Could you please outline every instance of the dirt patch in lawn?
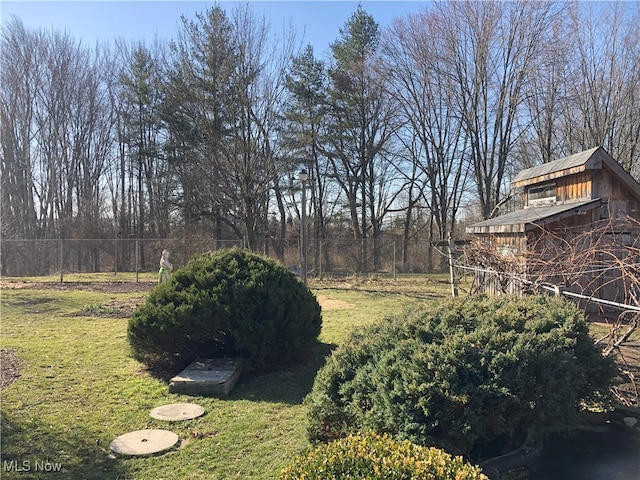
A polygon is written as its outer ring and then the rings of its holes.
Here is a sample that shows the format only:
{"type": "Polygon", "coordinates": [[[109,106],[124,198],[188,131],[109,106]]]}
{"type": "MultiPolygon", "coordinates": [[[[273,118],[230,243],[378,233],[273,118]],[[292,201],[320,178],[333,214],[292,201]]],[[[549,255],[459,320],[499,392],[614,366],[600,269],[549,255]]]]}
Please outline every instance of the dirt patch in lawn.
{"type": "Polygon", "coordinates": [[[149,292],[158,284],[155,282],[62,282],[27,282],[13,281],[9,282],[5,281],[0,283],[0,289],[34,289],[64,291],[71,290],[75,291],[79,290],[96,292],[113,293],[126,293],[149,292]]]}
{"type": "Polygon", "coordinates": [[[112,300],[103,304],[86,306],[75,314],[77,316],[85,316],[105,318],[127,318],[131,316],[136,308],[146,300],[146,297],[137,297],[125,300],[112,300]]]}
{"type": "Polygon", "coordinates": [[[15,350],[11,349],[0,349],[0,389],[4,389],[10,385],[20,377],[19,362],[15,350]]]}

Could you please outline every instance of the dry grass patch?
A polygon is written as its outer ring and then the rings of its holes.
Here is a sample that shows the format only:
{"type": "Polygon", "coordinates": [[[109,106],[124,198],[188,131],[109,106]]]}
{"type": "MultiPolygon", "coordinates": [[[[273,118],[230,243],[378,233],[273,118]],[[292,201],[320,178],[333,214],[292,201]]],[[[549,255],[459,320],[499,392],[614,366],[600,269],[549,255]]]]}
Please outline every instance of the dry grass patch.
{"type": "Polygon", "coordinates": [[[321,306],[323,311],[349,309],[354,307],[354,305],[346,301],[334,298],[327,296],[323,296],[321,295],[316,297],[321,306]]]}

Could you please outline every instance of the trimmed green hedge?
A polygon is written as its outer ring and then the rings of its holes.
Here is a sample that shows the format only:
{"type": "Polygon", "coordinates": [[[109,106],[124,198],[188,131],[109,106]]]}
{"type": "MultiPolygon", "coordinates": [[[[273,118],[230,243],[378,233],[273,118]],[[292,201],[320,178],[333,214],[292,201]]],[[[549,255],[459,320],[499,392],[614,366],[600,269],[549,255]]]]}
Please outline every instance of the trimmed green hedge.
{"type": "Polygon", "coordinates": [[[438,449],[419,446],[408,441],[396,442],[387,435],[381,436],[370,433],[366,434],[350,436],[318,447],[299,457],[283,471],[278,480],[338,480],[342,479],[397,480],[488,480],[479,467],[467,463],[460,457],[454,457],[438,449]]]}
{"type": "Polygon", "coordinates": [[[445,304],[433,311],[426,307],[419,307],[356,332],[336,350],[317,374],[313,388],[306,400],[309,410],[308,434],[312,441],[329,441],[365,429],[387,433],[423,445],[432,445],[453,453],[479,459],[494,455],[509,444],[519,444],[526,438],[541,439],[549,430],[560,429],[576,420],[581,402],[604,399],[615,372],[613,361],[602,357],[589,335],[583,314],[567,301],[548,297],[503,297],[490,299],[485,297],[467,298],[445,304]]]}
{"type": "Polygon", "coordinates": [[[212,358],[227,356],[239,356],[246,359],[249,366],[258,367],[268,362],[280,362],[290,360],[315,343],[321,328],[321,309],[314,295],[287,269],[273,260],[239,249],[205,253],[194,258],[184,267],[176,271],[168,283],[160,285],[153,290],[145,303],[136,309],[128,324],[128,337],[134,356],[148,365],[184,363],[199,357],[212,358]]]}

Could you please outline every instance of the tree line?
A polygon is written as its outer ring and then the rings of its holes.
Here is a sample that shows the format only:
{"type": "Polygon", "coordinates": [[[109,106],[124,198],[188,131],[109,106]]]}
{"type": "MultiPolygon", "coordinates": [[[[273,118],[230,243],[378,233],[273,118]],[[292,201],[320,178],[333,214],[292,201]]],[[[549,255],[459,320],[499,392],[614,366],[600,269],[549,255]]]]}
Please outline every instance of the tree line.
{"type": "Polygon", "coordinates": [[[115,41],[90,47],[57,30],[28,30],[17,17],[8,20],[2,31],[0,106],[2,142],[2,239],[107,238],[162,238],[199,233],[218,239],[242,239],[251,250],[268,237],[278,257],[301,212],[299,170],[307,170],[309,236],[321,240],[341,233],[360,242],[359,269],[379,269],[381,237],[392,229],[404,243],[402,263],[406,261],[407,244],[417,237],[430,241],[449,238],[465,219],[490,218],[510,199],[509,180],[515,171],[601,145],[634,176],[640,179],[640,10],[637,3],[475,2],[440,1],[382,28],[361,4],[341,28],[327,58],[319,58],[311,45],[303,45],[294,29],[277,32],[249,4],[235,5],[227,11],[217,4],[191,19],[183,17],[173,39],[138,42],[115,41]]]}

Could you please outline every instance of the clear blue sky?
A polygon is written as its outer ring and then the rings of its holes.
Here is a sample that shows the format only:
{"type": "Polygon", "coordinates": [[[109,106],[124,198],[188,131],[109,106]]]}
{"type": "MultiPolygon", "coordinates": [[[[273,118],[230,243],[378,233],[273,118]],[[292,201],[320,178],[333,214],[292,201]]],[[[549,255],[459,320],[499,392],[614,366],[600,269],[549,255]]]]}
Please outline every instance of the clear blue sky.
{"type": "MultiPolygon", "coordinates": [[[[112,41],[118,37],[134,40],[143,39],[152,40],[156,34],[160,38],[174,37],[181,14],[191,18],[215,4],[215,2],[181,0],[148,1],[136,0],[104,1],[64,1],[0,0],[0,15],[3,23],[13,15],[19,17],[27,28],[55,29],[69,33],[72,37],[86,45],[92,45],[97,41],[112,41]]],[[[258,13],[264,13],[275,32],[281,32],[284,26],[291,24],[306,43],[312,43],[317,56],[328,55],[329,45],[339,37],[339,30],[350,17],[357,7],[358,1],[268,1],[254,0],[249,2],[258,13]]],[[[423,8],[427,2],[421,1],[363,1],[362,6],[383,27],[389,24],[395,17],[417,12],[423,8]]],[[[232,8],[235,2],[229,0],[216,2],[225,8],[232,8]]]]}

